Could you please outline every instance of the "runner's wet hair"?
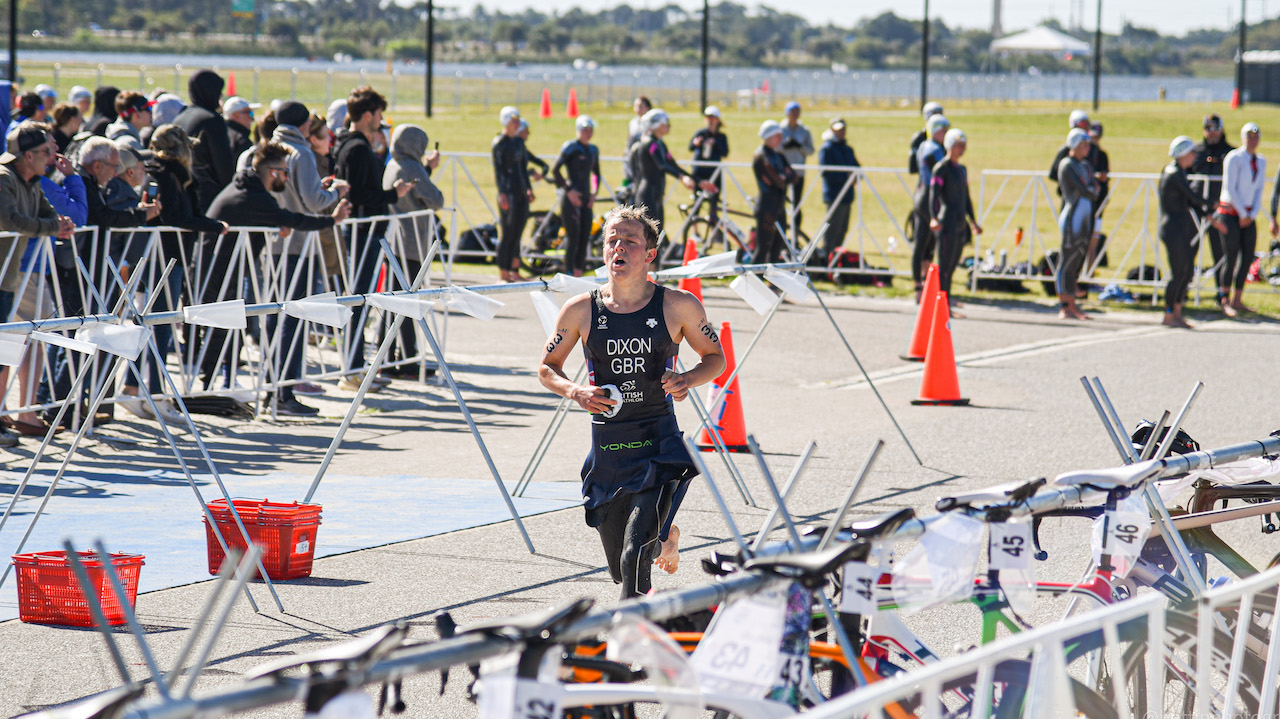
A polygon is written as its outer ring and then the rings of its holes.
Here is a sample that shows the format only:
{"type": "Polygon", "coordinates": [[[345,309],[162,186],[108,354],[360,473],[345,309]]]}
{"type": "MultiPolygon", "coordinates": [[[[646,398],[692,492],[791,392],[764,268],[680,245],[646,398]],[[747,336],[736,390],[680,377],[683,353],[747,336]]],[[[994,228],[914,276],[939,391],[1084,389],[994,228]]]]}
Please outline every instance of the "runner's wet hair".
{"type": "Polygon", "coordinates": [[[602,231],[612,223],[627,221],[636,221],[642,226],[642,230],[646,243],[646,249],[655,249],[658,245],[658,227],[656,221],[648,215],[648,208],[644,205],[635,206],[625,205],[618,205],[607,212],[603,218],[602,231]]]}

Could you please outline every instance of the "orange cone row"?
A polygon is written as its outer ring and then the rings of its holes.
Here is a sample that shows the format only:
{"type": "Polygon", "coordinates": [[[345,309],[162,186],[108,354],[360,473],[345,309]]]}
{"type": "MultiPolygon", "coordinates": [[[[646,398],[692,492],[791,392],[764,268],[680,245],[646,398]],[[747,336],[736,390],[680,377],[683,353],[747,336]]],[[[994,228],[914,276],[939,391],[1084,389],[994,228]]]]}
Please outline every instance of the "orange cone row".
{"type": "Polygon", "coordinates": [[[953,343],[950,328],[950,313],[948,295],[938,289],[936,265],[930,265],[912,340],[913,348],[921,330],[922,318],[929,312],[927,346],[924,353],[924,369],[918,398],[911,402],[915,405],[967,405],[970,400],[961,397],[953,343]]]}

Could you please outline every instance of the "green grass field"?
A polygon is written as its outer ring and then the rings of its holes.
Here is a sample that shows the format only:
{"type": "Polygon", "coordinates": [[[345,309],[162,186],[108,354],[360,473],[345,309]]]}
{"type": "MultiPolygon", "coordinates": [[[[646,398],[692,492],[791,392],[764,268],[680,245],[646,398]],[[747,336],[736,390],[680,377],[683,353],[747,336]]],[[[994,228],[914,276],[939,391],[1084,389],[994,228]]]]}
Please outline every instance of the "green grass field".
{"type": "MultiPolygon", "coordinates": [[[[1065,118],[1074,105],[943,101],[954,127],[965,129],[969,140],[966,157],[973,197],[986,233],[980,240],[980,252],[1008,250],[1010,261],[1037,261],[1061,242],[1056,223],[1057,198],[1037,185],[1069,129],[1065,118]],[[996,170],[1030,172],[1023,176],[992,175],[996,170]],[[1015,229],[1023,228],[1024,241],[1015,247],[1015,229]]],[[[497,108],[516,99],[514,83],[455,82],[453,77],[437,77],[434,117],[427,121],[422,111],[422,78],[379,73],[329,75],[304,69],[296,75],[288,71],[237,71],[237,92],[267,102],[274,97],[297,97],[316,109],[361,81],[371,83],[395,101],[387,116],[395,123],[413,122],[424,126],[443,153],[486,153],[497,129],[497,108]]],[[[899,230],[910,206],[911,179],[904,174],[907,140],[923,124],[913,101],[885,99],[878,104],[814,105],[806,102],[804,120],[817,137],[833,117],[843,117],[849,125],[848,137],[869,177],[859,191],[863,226],[852,226],[846,245],[860,249],[871,264],[906,270],[910,251],[899,230]],[[889,251],[888,238],[896,237],[896,249],[889,251]]],[[[1222,114],[1234,145],[1240,125],[1252,119],[1263,128],[1262,154],[1273,154],[1272,173],[1280,157],[1270,131],[1280,140],[1280,107],[1257,105],[1238,110],[1200,104],[1132,103],[1104,105],[1092,118],[1105,124],[1103,146],[1110,155],[1112,173],[1158,173],[1167,162],[1169,140],[1180,133],[1199,139],[1202,115],[1212,110],[1222,114]]],[[[1098,270],[1102,282],[1140,265],[1165,264],[1163,249],[1155,238],[1158,210],[1153,181],[1115,177],[1103,230],[1113,237],[1108,251],[1111,267],[1098,270]]],[[[455,166],[447,163],[437,175],[438,183],[465,218],[460,227],[490,222],[494,193],[491,168],[485,156],[456,158],[457,195],[453,189],[455,166]]],[[[598,121],[595,141],[604,157],[621,156],[630,113],[630,82],[624,87],[579,87],[580,108],[598,121]]],[[[537,119],[539,81],[522,83],[520,106],[532,125],[531,150],[551,163],[563,142],[573,136],[573,122],[564,115],[565,86],[562,80],[549,82],[555,117],[537,119]]],[[[717,87],[710,100],[721,105],[731,145],[730,162],[747,163],[758,142],[756,130],[762,120],[780,118],[781,95],[772,109],[740,108],[725,102],[724,92],[717,87]]],[[[659,98],[673,119],[668,144],[679,161],[688,161],[687,138],[702,125],[695,92],[667,92],[667,98],[641,86],[640,90],[659,98]]],[[[60,65],[55,81],[53,66],[22,65],[28,86],[49,81],[63,93],[74,83],[95,85],[99,70],[89,66],[60,65]]],[[[103,81],[125,87],[175,86],[173,68],[104,67],[103,81]]],[[[732,209],[750,210],[746,197],[755,192],[749,168],[733,168],[724,194],[732,209]]],[[[806,181],[805,229],[814,233],[824,213],[817,176],[806,181]]],[[[1280,313],[1280,298],[1269,285],[1250,285],[1248,301],[1271,314],[1280,313]]],[[[688,199],[683,190],[669,192],[666,211],[669,225],[680,221],[677,204],[688,199]]],[[[552,186],[540,184],[535,209],[549,207],[554,196],[552,186]]],[[[602,169],[611,187],[622,181],[620,165],[607,162],[602,169]]],[[[887,292],[906,292],[910,282],[899,278],[887,292]]],[[[1047,300],[1036,282],[1031,298],[1047,300]]],[[[1264,227],[1259,250],[1271,244],[1264,227]]],[[[743,229],[751,226],[749,218],[734,218],[743,229]]],[[[185,85],[186,70],[175,79],[185,85]]]]}

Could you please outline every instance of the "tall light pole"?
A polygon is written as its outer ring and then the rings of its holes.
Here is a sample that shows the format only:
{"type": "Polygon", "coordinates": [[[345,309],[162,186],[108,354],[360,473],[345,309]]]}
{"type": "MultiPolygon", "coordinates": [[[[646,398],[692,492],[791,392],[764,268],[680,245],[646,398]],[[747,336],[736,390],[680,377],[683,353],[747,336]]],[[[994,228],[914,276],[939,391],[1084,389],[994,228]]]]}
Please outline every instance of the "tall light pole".
{"type": "Polygon", "coordinates": [[[1239,29],[1239,44],[1237,56],[1236,77],[1236,85],[1232,104],[1234,108],[1243,104],[1245,77],[1245,67],[1244,56],[1246,45],[1246,0],[1241,0],[1241,9],[1239,29]]]}
{"type": "Polygon", "coordinates": [[[17,81],[16,68],[17,63],[16,59],[17,49],[17,6],[18,0],[10,0],[9,5],[9,30],[8,41],[9,57],[8,80],[12,83],[17,81]]]}
{"type": "Polygon", "coordinates": [[[922,47],[921,70],[920,107],[922,111],[928,99],[928,89],[929,43],[929,0],[924,0],[924,17],[922,25],[922,47]]]}
{"type": "Polygon", "coordinates": [[[1101,26],[1102,16],[1102,0],[1097,0],[1097,8],[1093,64],[1093,94],[1092,109],[1096,112],[1099,107],[1100,81],[1100,73],[1102,48],[1102,30],[1101,26]]]}
{"type": "Polygon", "coordinates": [[[701,74],[700,93],[700,111],[705,109],[708,104],[708,65],[709,43],[709,0],[704,0],[702,18],[701,74]]]}
{"type": "Polygon", "coordinates": [[[425,88],[425,115],[430,119],[433,115],[433,76],[434,54],[434,5],[433,0],[427,0],[426,37],[425,88]]]}

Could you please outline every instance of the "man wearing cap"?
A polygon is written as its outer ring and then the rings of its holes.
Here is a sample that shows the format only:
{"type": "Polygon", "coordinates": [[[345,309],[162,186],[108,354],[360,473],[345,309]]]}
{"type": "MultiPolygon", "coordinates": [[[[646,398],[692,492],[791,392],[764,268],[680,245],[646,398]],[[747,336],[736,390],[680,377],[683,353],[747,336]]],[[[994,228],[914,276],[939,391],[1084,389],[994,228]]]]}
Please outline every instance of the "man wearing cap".
{"type": "Polygon", "coordinates": [[[778,227],[786,228],[786,190],[799,180],[785,155],[778,150],[783,144],[785,136],[783,127],[771,120],[765,120],[758,131],[762,143],[753,154],[752,168],[757,182],[758,192],[755,209],[756,229],[756,244],[752,262],[758,264],[777,262],[782,242],[778,227]]]}
{"type": "Polygon", "coordinates": [[[596,189],[600,183],[599,151],[591,142],[596,124],[592,117],[580,114],[575,123],[578,137],[565,143],[551,171],[554,182],[564,193],[560,211],[566,235],[565,272],[577,277],[584,274],[593,218],[593,211],[596,189]]]}
{"type": "MultiPolygon", "coordinates": [[[[54,158],[54,145],[43,127],[35,122],[27,121],[18,125],[6,138],[7,151],[0,156],[0,232],[16,232],[20,237],[0,239],[0,255],[9,255],[18,241],[24,248],[31,237],[52,236],[65,240],[71,238],[75,225],[71,218],[58,215],[44,195],[40,180],[54,158]]],[[[9,262],[0,281],[0,318],[8,321],[12,312],[15,292],[19,289],[22,274],[20,262],[9,262]]]]}
{"type": "MultiPolygon", "coordinates": [[[[828,208],[828,226],[824,240],[824,251],[827,258],[843,245],[849,222],[851,209],[855,194],[856,173],[831,170],[823,170],[823,200],[828,208]]],[[[831,123],[828,131],[824,133],[824,143],[819,152],[819,165],[833,167],[860,167],[853,149],[846,141],[847,124],[839,117],[831,123]]]]}
{"type": "Polygon", "coordinates": [[[939,103],[930,101],[926,103],[922,109],[922,113],[926,126],[914,134],[911,139],[908,162],[908,174],[918,174],[920,170],[917,153],[919,146],[930,137],[927,125],[928,119],[934,115],[945,115],[943,108],[939,103]]]}
{"type": "Polygon", "coordinates": [[[785,118],[781,125],[783,133],[781,151],[794,171],[795,180],[790,189],[795,228],[799,232],[802,218],[801,205],[803,197],[804,173],[801,167],[816,150],[811,133],[800,121],[801,107],[797,101],[791,101],[785,107],[785,118]]]}
{"type": "Polygon", "coordinates": [[[116,99],[117,119],[106,128],[105,135],[110,140],[122,140],[136,149],[144,149],[141,140],[141,130],[152,125],[151,104],[143,94],[137,92],[127,91],[119,94],[116,99]]]}
{"type": "Polygon", "coordinates": [[[1062,161],[1057,174],[1064,204],[1059,217],[1062,240],[1055,283],[1060,302],[1059,317],[1063,319],[1091,319],[1077,306],[1078,278],[1086,257],[1093,232],[1094,209],[1098,201],[1098,186],[1093,176],[1092,166],[1086,160],[1090,153],[1090,142],[1087,130],[1076,126],[1068,134],[1066,144],[1070,152],[1062,161]]]}
{"type": "MultiPolygon", "coordinates": [[[[959,162],[967,148],[967,136],[959,128],[951,128],[945,133],[943,141],[946,157],[931,169],[930,195],[927,205],[929,212],[929,228],[936,236],[939,272],[939,290],[947,293],[949,305],[954,306],[951,294],[951,281],[964,247],[970,241],[970,231],[981,235],[982,227],[977,223],[968,183],[967,168],[959,162]]],[[[952,309],[951,314],[955,317],[961,316],[952,309]]]]}
{"type": "MultiPolygon", "coordinates": [[[[694,166],[691,174],[698,181],[711,181],[716,186],[718,194],[723,188],[722,173],[718,173],[715,165],[698,163],[718,163],[725,159],[729,153],[729,145],[727,137],[722,130],[723,123],[720,111],[717,106],[712,105],[705,108],[704,115],[706,126],[695,133],[689,144],[689,150],[694,153],[694,166]]],[[[714,201],[709,202],[710,208],[709,221],[712,228],[716,227],[719,221],[718,210],[718,202],[714,201]]]]}
{"type": "Polygon", "coordinates": [[[534,195],[527,172],[527,153],[523,141],[519,136],[521,117],[518,109],[513,106],[504,106],[498,116],[503,130],[493,139],[491,153],[498,193],[498,204],[500,213],[499,244],[496,261],[502,281],[515,282],[520,280],[519,267],[520,243],[529,215],[529,203],[533,201],[534,195]]]}
{"type": "Polygon", "coordinates": [[[1255,258],[1257,234],[1256,220],[1262,208],[1262,192],[1266,179],[1265,158],[1257,153],[1261,130],[1255,122],[1248,122],[1241,129],[1242,146],[1229,152],[1224,159],[1222,189],[1216,216],[1226,228],[1223,237],[1224,262],[1218,270],[1220,288],[1231,291],[1230,299],[1221,298],[1221,305],[1227,317],[1236,317],[1239,313],[1253,311],[1242,302],[1244,287],[1250,267],[1255,258]]]}
{"type": "Polygon", "coordinates": [[[255,103],[250,103],[240,96],[233,96],[224,101],[222,107],[222,116],[227,125],[228,139],[233,157],[237,157],[237,168],[240,164],[239,159],[244,153],[252,148],[251,130],[254,122],[253,110],[262,105],[255,103]]]}
{"type": "MultiPolygon", "coordinates": [[[[1227,154],[1236,148],[1225,139],[1222,120],[1219,115],[1210,113],[1203,118],[1203,142],[1195,146],[1195,159],[1188,171],[1189,176],[1202,175],[1209,177],[1206,189],[1206,181],[1198,180],[1191,183],[1192,190],[1216,204],[1221,197],[1223,164],[1227,154]]],[[[1214,280],[1218,287],[1218,301],[1220,305],[1228,301],[1229,286],[1220,285],[1221,276],[1220,271],[1224,253],[1222,232],[1210,225],[1205,234],[1208,238],[1211,255],[1214,265],[1214,280]]]]}
{"type": "MultiPolygon", "coordinates": [[[[1166,247],[1170,266],[1170,277],[1165,289],[1165,311],[1163,325],[1190,330],[1191,326],[1183,317],[1182,310],[1195,263],[1195,250],[1191,244],[1199,229],[1193,209],[1204,217],[1211,212],[1215,203],[1205,198],[1191,187],[1187,177],[1187,170],[1196,162],[1198,154],[1192,139],[1181,135],[1171,142],[1169,153],[1172,160],[1163,170],[1159,182],[1160,214],[1157,234],[1166,247]]],[[[1226,229],[1218,219],[1212,219],[1213,224],[1219,229],[1226,229]]]]}
{"type": "Polygon", "coordinates": [[[945,159],[947,154],[943,144],[951,123],[943,114],[934,114],[926,121],[928,136],[917,149],[918,183],[913,196],[913,209],[914,217],[912,239],[912,272],[915,301],[920,302],[928,266],[934,259],[936,240],[930,226],[931,211],[929,205],[933,168],[945,159]]]}
{"type": "Polygon", "coordinates": [[[84,120],[87,122],[90,116],[93,103],[93,93],[86,87],[79,85],[75,85],[71,89],[68,95],[68,102],[78,107],[84,120]]]}
{"type": "Polygon", "coordinates": [[[44,106],[47,110],[52,108],[57,104],[58,94],[52,86],[41,83],[35,87],[34,92],[41,97],[44,106]]]}

